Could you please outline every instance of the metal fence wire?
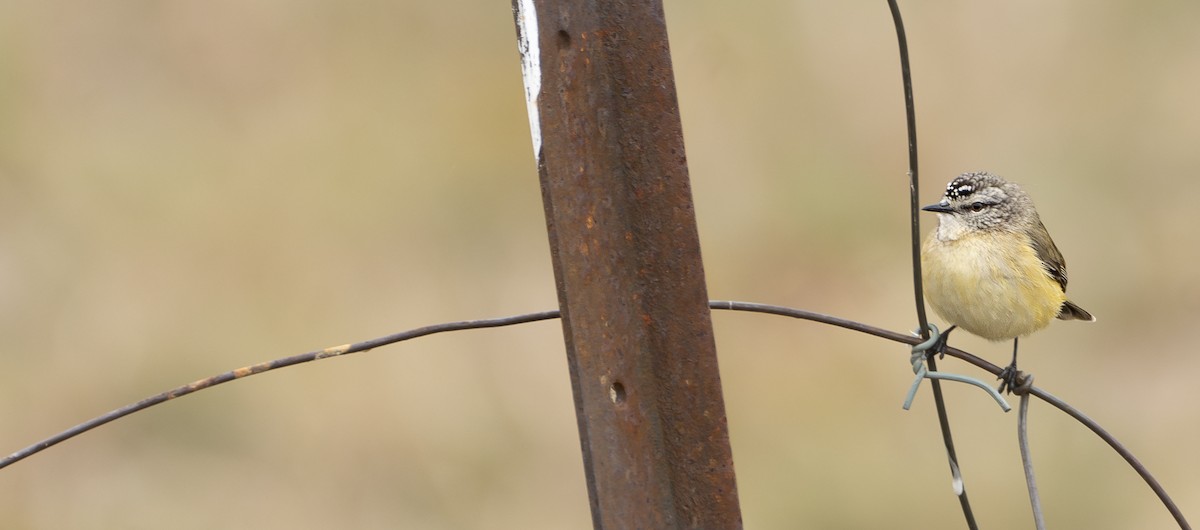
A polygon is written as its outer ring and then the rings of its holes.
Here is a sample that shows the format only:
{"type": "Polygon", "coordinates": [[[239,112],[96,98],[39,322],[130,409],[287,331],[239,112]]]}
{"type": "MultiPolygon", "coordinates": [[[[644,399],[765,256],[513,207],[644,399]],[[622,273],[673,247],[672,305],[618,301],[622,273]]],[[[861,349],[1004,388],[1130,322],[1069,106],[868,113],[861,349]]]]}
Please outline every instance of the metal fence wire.
{"type": "MultiPolygon", "coordinates": [[[[926,319],[920,273],[917,148],[912,83],[905,32],[896,0],[888,0],[898,37],[908,129],[914,296],[920,336],[881,329],[855,321],[792,308],[745,302],[708,300],[689,183],[662,2],[589,2],[581,0],[513,0],[534,151],[542,187],[560,309],[500,318],[443,323],[238,368],[157,394],[110,412],[31,445],[0,460],[0,470],[98,426],[185,395],[267,371],[365,351],[437,333],[505,326],[561,318],[594,526],[598,528],[741,528],[742,522],[709,310],[766,313],[826,324],[914,346],[915,386],[929,378],[955,488],[968,528],[978,527],[960,474],[940,379],[973,382],[973,378],[938,372],[935,355],[920,346],[937,335],[926,319]]],[[[1191,527],[1164,489],[1128,449],[1086,415],[1031,382],[1014,391],[1020,396],[1018,434],[1036,527],[1044,527],[1026,436],[1029,396],[1036,397],[1075,418],[1111,446],[1147,483],[1183,530],[1191,527]]],[[[948,347],[942,352],[995,375],[1002,369],[961,349],[948,347]]]]}

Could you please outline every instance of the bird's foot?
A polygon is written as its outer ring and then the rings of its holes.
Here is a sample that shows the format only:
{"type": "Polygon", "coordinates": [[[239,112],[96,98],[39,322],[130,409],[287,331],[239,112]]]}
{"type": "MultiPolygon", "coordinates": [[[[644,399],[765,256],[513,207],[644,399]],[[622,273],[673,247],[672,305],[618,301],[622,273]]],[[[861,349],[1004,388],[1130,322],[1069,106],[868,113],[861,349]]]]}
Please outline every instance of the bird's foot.
{"type": "Polygon", "coordinates": [[[937,355],[939,359],[944,358],[946,348],[949,335],[958,326],[954,325],[944,331],[939,331],[935,325],[929,324],[930,339],[913,347],[914,358],[918,355],[923,355],[927,358],[937,355]]]}
{"type": "Polygon", "coordinates": [[[944,358],[950,333],[956,328],[956,326],[952,326],[939,335],[932,346],[929,351],[929,355],[938,355],[938,359],[940,360],[944,358]]]}
{"type": "Polygon", "coordinates": [[[1016,393],[1020,395],[1028,391],[1032,384],[1033,376],[1017,369],[1016,364],[1012,363],[1005,367],[996,378],[1002,381],[997,391],[1002,394],[1007,392],[1008,394],[1016,393]]]}

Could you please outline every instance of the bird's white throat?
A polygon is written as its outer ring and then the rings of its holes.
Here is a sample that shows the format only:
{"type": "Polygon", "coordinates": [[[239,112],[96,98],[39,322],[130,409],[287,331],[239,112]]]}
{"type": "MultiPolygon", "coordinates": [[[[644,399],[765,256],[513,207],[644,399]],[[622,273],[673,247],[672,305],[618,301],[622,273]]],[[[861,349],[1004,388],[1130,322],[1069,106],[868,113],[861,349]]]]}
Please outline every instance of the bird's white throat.
{"type": "Polygon", "coordinates": [[[938,213],[939,223],[936,232],[936,237],[941,241],[953,241],[958,239],[964,235],[968,230],[968,228],[961,218],[956,215],[949,213],[938,213]]]}

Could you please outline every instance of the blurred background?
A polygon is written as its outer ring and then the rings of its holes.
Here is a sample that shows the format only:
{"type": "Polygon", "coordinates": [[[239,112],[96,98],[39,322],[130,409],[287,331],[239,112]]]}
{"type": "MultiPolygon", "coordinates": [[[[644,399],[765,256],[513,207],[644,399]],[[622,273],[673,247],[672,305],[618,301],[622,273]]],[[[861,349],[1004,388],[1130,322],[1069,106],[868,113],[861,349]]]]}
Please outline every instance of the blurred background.
{"type": "MultiPolygon", "coordinates": [[[[5,454],[103,412],[189,381],[252,363],[443,321],[490,317],[553,308],[556,300],[509,2],[69,2],[0,2],[0,443],[5,454]]],[[[1097,419],[1138,455],[1196,524],[1200,519],[1200,384],[1195,326],[1200,313],[1200,178],[1200,3],[1184,2],[906,2],[920,135],[923,203],[934,202],[949,178],[965,170],[991,170],[1026,186],[1070,265],[1070,297],[1099,317],[1099,323],[1059,322],[1022,343],[1022,366],[1043,386],[1097,419]]],[[[559,322],[438,336],[253,377],[136,414],[0,471],[0,528],[311,528],[586,529],[590,521],[559,322]]],[[[823,311],[896,330],[913,329],[903,104],[893,27],[884,2],[765,1],[732,9],[727,1],[670,1],[665,5],[711,296],[823,311]]],[[[962,528],[929,395],[922,391],[909,413],[899,408],[911,379],[907,348],[843,330],[770,316],[714,313],[742,510],[748,528],[962,528]]],[[[1030,435],[1048,525],[1063,528],[1170,528],[1173,521],[1138,477],[1097,438],[1056,409],[1034,402],[1030,435]]],[[[947,393],[964,475],[981,525],[998,528],[1032,527],[1014,434],[1016,421],[975,389],[950,384],[947,393]]],[[[1003,365],[1010,349],[959,333],[953,343],[1003,365]]],[[[980,376],[973,367],[948,359],[942,369],[980,376]]]]}

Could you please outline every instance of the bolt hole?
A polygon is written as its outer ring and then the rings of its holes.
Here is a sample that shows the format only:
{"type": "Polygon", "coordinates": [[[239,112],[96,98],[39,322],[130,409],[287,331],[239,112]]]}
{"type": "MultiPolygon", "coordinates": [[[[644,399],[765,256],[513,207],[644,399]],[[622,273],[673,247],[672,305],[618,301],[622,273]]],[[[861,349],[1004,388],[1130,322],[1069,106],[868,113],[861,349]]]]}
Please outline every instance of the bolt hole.
{"type": "Polygon", "coordinates": [[[571,38],[569,33],[565,30],[559,30],[557,33],[557,43],[560,48],[565,48],[569,46],[571,42],[571,38]]]}
{"type": "Polygon", "coordinates": [[[624,385],[619,382],[614,382],[610,387],[609,391],[610,395],[610,398],[614,404],[620,404],[624,402],[626,398],[626,393],[624,385]]]}

